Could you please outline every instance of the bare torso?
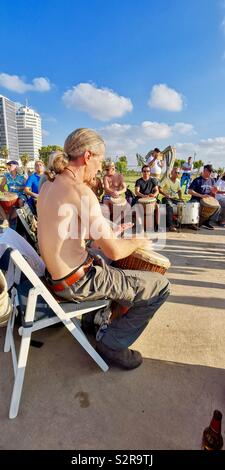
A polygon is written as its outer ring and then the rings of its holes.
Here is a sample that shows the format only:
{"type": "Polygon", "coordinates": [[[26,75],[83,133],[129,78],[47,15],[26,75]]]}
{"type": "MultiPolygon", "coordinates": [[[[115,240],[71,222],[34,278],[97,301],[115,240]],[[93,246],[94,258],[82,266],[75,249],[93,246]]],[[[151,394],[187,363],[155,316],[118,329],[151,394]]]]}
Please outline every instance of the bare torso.
{"type": "Polygon", "coordinates": [[[81,234],[80,224],[81,206],[81,198],[84,194],[94,203],[99,205],[96,197],[88,186],[82,182],[72,180],[71,178],[63,174],[56,176],[54,182],[46,182],[42,187],[39,195],[37,208],[38,214],[38,241],[41,255],[46,266],[53,279],[59,279],[67,275],[85,261],[87,254],[85,247],[85,239],[89,238],[89,233],[81,234]],[[67,234],[67,238],[63,239],[65,233],[67,234]]]}
{"type": "MultiPolygon", "coordinates": [[[[113,174],[115,175],[105,176],[104,178],[104,182],[107,182],[110,190],[120,191],[123,187],[123,182],[124,180],[122,175],[118,174],[113,174]]],[[[107,192],[107,188],[105,188],[105,194],[109,194],[107,192]]]]}

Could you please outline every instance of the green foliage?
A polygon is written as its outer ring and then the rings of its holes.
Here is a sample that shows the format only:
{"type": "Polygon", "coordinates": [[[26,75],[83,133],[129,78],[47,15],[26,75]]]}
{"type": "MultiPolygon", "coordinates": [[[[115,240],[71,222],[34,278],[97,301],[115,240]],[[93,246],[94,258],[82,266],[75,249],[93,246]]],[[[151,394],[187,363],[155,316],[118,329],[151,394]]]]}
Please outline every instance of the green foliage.
{"type": "Polygon", "coordinates": [[[45,166],[47,166],[50,154],[54,151],[58,150],[63,151],[63,148],[61,146],[57,145],[47,145],[49,146],[44,146],[39,149],[39,151],[40,159],[44,162],[45,166]]]}
{"type": "Polygon", "coordinates": [[[127,160],[126,156],[122,156],[118,158],[120,159],[116,162],[116,168],[118,172],[123,174],[124,175],[126,174],[127,170],[127,160]]]}
{"type": "Polygon", "coordinates": [[[0,156],[6,160],[7,160],[9,155],[9,151],[7,147],[6,146],[2,146],[0,149],[0,156]]]}
{"type": "Polygon", "coordinates": [[[21,155],[20,159],[22,163],[23,166],[26,167],[30,159],[30,157],[28,153],[23,153],[25,154],[21,155]]]}
{"type": "Polygon", "coordinates": [[[177,167],[181,168],[183,164],[184,164],[186,160],[184,159],[176,159],[174,165],[176,167],[177,167]]]}
{"type": "Polygon", "coordinates": [[[194,162],[194,167],[195,169],[199,169],[204,166],[204,162],[202,160],[198,160],[194,162]]]}

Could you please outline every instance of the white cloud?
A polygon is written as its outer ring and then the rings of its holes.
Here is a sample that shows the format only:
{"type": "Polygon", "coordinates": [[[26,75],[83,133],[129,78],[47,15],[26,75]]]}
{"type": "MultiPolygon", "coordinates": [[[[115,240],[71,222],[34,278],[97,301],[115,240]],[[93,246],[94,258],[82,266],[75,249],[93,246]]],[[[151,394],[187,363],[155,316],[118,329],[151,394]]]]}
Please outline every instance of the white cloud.
{"type": "Polygon", "coordinates": [[[170,88],[165,84],[159,84],[153,86],[150,94],[150,98],[148,102],[148,105],[153,108],[164,109],[164,110],[173,111],[178,112],[176,111],[181,111],[183,106],[183,102],[182,95],[175,90],[171,88],[170,88]]]}
{"type": "Polygon", "coordinates": [[[211,162],[216,168],[220,166],[225,168],[225,137],[218,137],[214,138],[202,139],[195,144],[193,143],[178,143],[175,145],[177,150],[177,154],[178,158],[185,158],[189,155],[196,153],[196,159],[201,160],[207,163],[211,162]]]}
{"type": "Polygon", "coordinates": [[[196,134],[195,130],[193,125],[188,123],[178,122],[173,127],[174,131],[180,134],[185,135],[191,135],[196,134]]]}
{"type": "Polygon", "coordinates": [[[41,77],[35,78],[32,80],[32,84],[26,83],[23,78],[18,77],[20,76],[14,75],[10,75],[5,73],[1,73],[0,76],[0,86],[1,86],[9,90],[19,93],[24,93],[28,91],[32,91],[43,92],[49,91],[51,88],[51,84],[48,78],[41,77]]]}
{"type": "Polygon", "coordinates": [[[42,135],[45,137],[49,136],[50,133],[48,133],[50,132],[44,129],[42,129],[42,135]]]}
{"type": "Polygon", "coordinates": [[[153,122],[149,121],[143,121],[141,125],[145,135],[151,139],[165,139],[171,137],[172,133],[172,127],[164,123],[153,122]]]}
{"type": "Polygon", "coordinates": [[[99,130],[105,140],[107,155],[118,155],[125,154],[132,159],[135,164],[135,153],[137,152],[146,154],[148,150],[154,146],[158,146],[163,148],[170,144],[174,132],[179,133],[190,132],[193,128],[192,124],[180,123],[176,123],[170,126],[165,123],[145,121],[138,125],[122,124],[115,123],[106,126],[99,130]]]}
{"type": "Polygon", "coordinates": [[[133,107],[131,100],[122,96],[120,96],[112,90],[105,88],[98,88],[93,84],[85,83],[81,83],[64,93],[62,100],[68,108],[74,108],[87,113],[98,120],[106,121],[116,117],[121,117],[128,112],[132,111],[133,107]]]}

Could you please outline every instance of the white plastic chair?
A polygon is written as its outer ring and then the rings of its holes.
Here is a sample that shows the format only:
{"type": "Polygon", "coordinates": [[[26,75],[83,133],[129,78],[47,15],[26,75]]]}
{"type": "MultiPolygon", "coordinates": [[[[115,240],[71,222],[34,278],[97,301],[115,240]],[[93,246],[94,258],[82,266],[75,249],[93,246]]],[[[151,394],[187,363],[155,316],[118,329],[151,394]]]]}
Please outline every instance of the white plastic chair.
{"type": "Polygon", "coordinates": [[[14,373],[14,382],[9,413],[9,418],[15,418],[18,413],[24,378],[32,332],[49,326],[57,323],[62,322],[74,337],[93,359],[104,372],[108,371],[108,366],[90,343],[83,332],[80,327],[80,322],[76,317],[81,316],[87,312],[91,312],[109,305],[109,300],[87,301],[79,303],[71,302],[58,302],[49,291],[17,249],[13,250],[10,255],[15,265],[15,284],[12,290],[12,300],[14,308],[10,320],[8,321],[4,349],[4,353],[11,350],[14,373]],[[22,317],[22,325],[19,329],[21,340],[18,358],[17,357],[13,334],[15,319],[17,308],[22,303],[22,309],[25,305],[25,311],[22,317]],[[29,281],[20,282],[21,271],[29,281]],[[40,304],[39,295],[45,301],[40,304]],[[25,292],[22,291],[25,285],[25,292]]]}

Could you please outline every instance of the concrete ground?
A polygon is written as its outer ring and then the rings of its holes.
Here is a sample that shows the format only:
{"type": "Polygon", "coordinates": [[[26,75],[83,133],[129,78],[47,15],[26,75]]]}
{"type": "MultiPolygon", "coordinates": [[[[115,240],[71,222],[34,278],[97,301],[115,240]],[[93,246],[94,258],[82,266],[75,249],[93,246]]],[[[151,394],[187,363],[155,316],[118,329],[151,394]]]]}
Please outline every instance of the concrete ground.
{"type": "Polygon", "coordinates": [[[225,230],[217,228],[213,233],[203,229],[198,234],[186,229],[179,233],[168,233],[166,248],[161,252],[170,259],[172,265],[168,273],[172,286],[172,294],[166,303],[157,313],[135,345],[143,353],[144,361],[140,368],[127,372],[112,367],[107,373],[102,373],[87,354],[64,328],[58,327],[37,332],[33,335],[34,339],[45,342],[41,348],[31,347],[19,413],[17,419],[9,420],[8,415],[13,373],[10,353],[3,353],[4,328],[0,330],[1,340],[1,364],[0,385],[1,389],[0,412],[1,431],[0,436],[0,449],[141,449],[145,450],[166,449],[200,449],[203,429],[209,424],[214,409],[220,409],[224,416],[222,431],[224,437],[225,425],[225,230]]]}

